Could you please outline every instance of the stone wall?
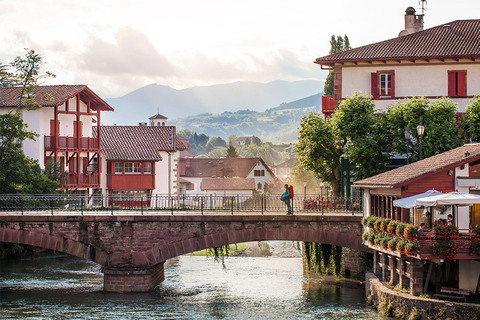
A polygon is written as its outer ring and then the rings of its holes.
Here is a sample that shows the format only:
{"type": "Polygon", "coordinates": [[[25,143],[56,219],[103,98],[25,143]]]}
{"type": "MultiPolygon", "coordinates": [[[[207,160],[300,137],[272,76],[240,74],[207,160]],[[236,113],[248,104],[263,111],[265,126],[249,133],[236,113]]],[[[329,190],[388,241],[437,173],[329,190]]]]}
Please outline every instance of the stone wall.
{"type": "Polygon", "coordinates": [[[368,273],[365,278],[366,280],[365,287],[367,300],[379,309],[380,313],[398,318],[415,320],[426,319],[480,319],[480,305],[476,304],[450,302],[432,299],[424,298],[394,291],[384,286],[378,278],[373,273],[368,273]]]}

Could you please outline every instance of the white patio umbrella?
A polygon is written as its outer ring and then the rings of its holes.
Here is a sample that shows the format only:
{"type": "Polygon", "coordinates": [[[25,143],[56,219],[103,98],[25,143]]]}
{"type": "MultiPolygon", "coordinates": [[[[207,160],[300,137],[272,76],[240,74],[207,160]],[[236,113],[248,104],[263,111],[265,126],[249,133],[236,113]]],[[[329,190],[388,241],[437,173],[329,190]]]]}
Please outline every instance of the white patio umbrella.
{"type": "Polygon", "coordinates": [[[449,205],[466,206],[470,206],[474,204],[480,204],[480,195],[472,194],[468,193],[454,192],[444,194],[436,195],[428,197],[419,198],[415,200],[415,205],[422,206],[432,206],[449,205]]]}
{"type": "Polygon", "coordinates": [[[422,205],[416,205],[414,201],[420,198],[430,197],[436,195],[440,195],[444,194],[440,192],[435,190],[428,190],[426,192],[408,197],[396,200],[393,201],[393,205],[397,207],[405,208],[409,209],[413,208],[417,208],[421,206],[422,205]]]}

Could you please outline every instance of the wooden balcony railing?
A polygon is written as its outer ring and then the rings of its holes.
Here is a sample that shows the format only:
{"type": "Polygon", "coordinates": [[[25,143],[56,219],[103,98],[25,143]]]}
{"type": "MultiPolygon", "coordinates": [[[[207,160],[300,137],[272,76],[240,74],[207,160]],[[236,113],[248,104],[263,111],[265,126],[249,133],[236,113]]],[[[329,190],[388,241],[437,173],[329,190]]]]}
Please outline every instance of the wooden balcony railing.
{"type": "Polygon", "coordinates": [[[71,150],[75,149],[88,150],[99,150],[99,142],[98,138],[87,137],[75,138],[76,137],[61,136],[57,138],[53,136],[45,136],[44,142],[45,144],[45,149],[58,149],[71,150]]]}
{"type": "MultiPolygon", "coordinates": [[[[471,246],[474,236],[474,235],[471,231],[467,229],[464,230],[460,229],[458,234],[451,240],[458,250],[456,255],[455,260],[476,259],[480,259],[480,256],[471,254],[471,246]]],[[[420,250],[419,254],[422,259],[441,259],[441,257],[436,256],[433,251],[433,246],[438,240],[435,239],[433,232],[427,232],[429,231],[423,233],[423,235],[419,237],[419,246],[420,250]]]]}
{"type": "Polygon", "coordinates": [[[81,173],[69,174],[67,172],[67,174],[64,181],[64,185],[67,187],[99,187],[100,182],[99,175],[98,173],[88,174],[81,173]]]}
{"type": "Polygon", "coordinates": [[[334,113],[335,109],[334,98],[334,96],[322,96],[322,112],[325,114],[329,114],[334,113]]]}

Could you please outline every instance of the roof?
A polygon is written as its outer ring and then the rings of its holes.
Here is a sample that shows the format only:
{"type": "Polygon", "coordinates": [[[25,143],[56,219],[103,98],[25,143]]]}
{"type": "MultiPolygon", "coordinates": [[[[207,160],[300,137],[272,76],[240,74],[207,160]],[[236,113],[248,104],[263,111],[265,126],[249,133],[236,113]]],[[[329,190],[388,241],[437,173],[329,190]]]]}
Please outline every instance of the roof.
{"type": "MultiPolygon", "coordinates": [[[[169,151],[173,152],[185,148],[176,135],[174,126],[101,126],[101,148],[107,160],[163,160],[158,151],[169,151]]],[[[96,135],[96,127],[93,127],[94,131],[94,135],[96,135]]]]}
{"type": "Polygon", "coordinates": [[[474,20],[458,20],[421,31],[392,39],[372,44],[330,55],[316,59],[315,63],[323,65],[332,65],[337,62],[346,62],[384,60],[397,60],[417,58],[435,58],[439,59],[450,58],[469,58],[480,57],[480,20],[476,19],[474,20]]]}
{"type": "Polygon", "coordinates": [[[168,119],[168,118],[162,115],[158,114],[155,115],[149,118],[150,119],[168,119]]]}
{"type": "MultiPolygon", "coordinates": [[[[85,101],[90,101],[91,108],[95,110],[112,111],[114,109],[85,85],[53,85],[51,86],[39,86],[34,90],[35,98],[35,102],[33,103],[39,104],[45,107],[52,107],[61,105],[71,98],[79,94],[81,99],[85,101]]],[[[20,97],[22,88],[20,87],[6,87],[4,88],[0,88],[0,107],[18,107],[20,97]]]]}
{"type": "Polygon", "coordinates": [[[408,184],[419,178],[432,174],[443,169],[453,168],[461,165],[475,161],[480,160],[480,143],[471,143],[473,144],[468,144],[410,164],[358,181],[354,182],[354,186],[368,188],[398,188],[408,184]]]}
{"type": "Polygon", "coordinates": [[[272,166],[275,168],[293,168],[294,165],[296,161],[296,158],[291,158],[277,165],[272,166]]]}
{"type": "Polygon", "coordinates": [[[276,177],[261,158],[209,158],[205,159],[199,158],[195,158],[187,159],[181,158],[180,161],[184,161],[187,165],[186,167],[185,176],[190,177],[209,177],[213,178],[218,177],[227,177],[231,178],[235,177],[246,178],[258,163],[261,162],[271,175],[276,177]]]}
{"type": "Polygon", "coordinates": [[[224,190],[256,190],[255,182],[255,178],[203,178],[201,185],[201,190],[207,191],[224,190]]]}

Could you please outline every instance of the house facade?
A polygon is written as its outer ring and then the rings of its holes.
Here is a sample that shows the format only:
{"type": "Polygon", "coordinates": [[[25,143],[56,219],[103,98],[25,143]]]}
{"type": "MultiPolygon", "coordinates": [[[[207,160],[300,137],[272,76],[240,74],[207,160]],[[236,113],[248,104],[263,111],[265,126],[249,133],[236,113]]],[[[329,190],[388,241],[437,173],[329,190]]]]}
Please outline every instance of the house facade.
{"type": "Polygon", "coordinates": [[[101,136],[101,111],[113,111],[113,108],[104,101],[85,85],[56,85],[52,86],[38,86],[35,91],[35,104],[40,104],[41,108],[29,110],[23,106],[19,106],[19,97],[21,93],[21,87],[0,88],[0,113],[20,111],[24,122],[28,124],[28,129],[40,135],[36,140],[26,140],[23,144],[23,150],[27,157],[37,160],[42,169],[50,162],[58,163],[61,169],[67,173],[64,183],[64,187],[76,193],[89,194],[99,191],[102,182],[100,165],[102,157],[100,136],[101,136]],[[93,133],[94,129],[99,133],[96,137],[93,133]]]}
{"type": "MultiPolygon", "coordinates": [[[[179,172],[180,194],[187,194],[194,195],[203,194],[214,189],[204,187],[211,184],[209,179],[216,178],[234,178],[251,179],[245,181],[253,181],[255,187],[254,190],[264,192],[278,180],[276,176],[261,158],[213,158],[209,159],[191,158],[180,158],[179,172]]],[[[235,194],[233,190],[233,186],[229,186],[228,189],[215,189],[218,194],[235,194]]],[[[252,182],[248,182],[249,188],[252,182]]],[[[233,180],[223,180],[226,181],[235,181],[233,180]]]]}
{"type": "Polygon", "coordinates": [[[410,7],[406,10],[405,19],[405,29],[401,32],[399,37],[330,55],[316,59],[315,63],[320,65],[323,69],[334,70],[334,96],[323,96],[322,107],[323,113],[328,116],[332,114],[343,99],[353,96],[355,92],[365,95],[370,95],[374,100],[376,109],[385,110],[394,103],[407,98],[416,97],[424,97],[430,99],[439,99],[443,97],[447,97],[457,104],[459,112],[464,112],[471,99],[480,93],[480,20],[457,20],[431,28],[423,30],[423,15],[416,15],[414,9],[410,7]]]}
{"type": "Polygon", "coordinates": [[[480,256],[472,253],[469,248],[473,240],[472,229],[480,225],[480,205],[466,206],[447,206],[428,208],[415,208],[407,209],[394,206],[393,201],[423,193],[432,189],[444,193],[457,191],[465,193],[480,194],[480,143],[474,143],[465,145],[443,153],[416,162],[354,183],[354,187],[363,189],[364,217],[375,216],[381,218],[388,218],[398,221],[418,225],[425,223],[425,237],[419,239],[419,253],[414,257],[406,257],[390,250],[385,250],[367,243],[375,252],[374,256],[375,269],[383,276],[398,280],[409,277],[413,293],[420,293],[431,285],[439,287],[447,283],[454,287],[475,292],[480,272],[480,256]],[[459,250],[452,261],[447,261],[442,257],[436,256],[432,250],[433,231],[429,231],[440,221],[447,221],[448,213],[453,216],[454,225],[459,229],[459,236],[453,241],[459,250]],[[431,269],[429,278],[425,278],[429,268],[431,269]],[[417,268],[412,277],[412,268],[417,268]],[[407,272],[406,267],[409,267],[411,272],[407,272]]]}
{"type": "Polygon", "coordinates": [[[153,194],[164,195],[171,195],[177,193],[178,186],[177,175],[177,168],[180,151],[185,148],[176,135],[176,128],[172,126],[152,126],[102,126],[102,146],[105,156],[102,162],[102,171],[106,173],[106,178],[102,182],[103,193],[114,196],[116,202],[121,205],[130,198],[138,198],[149,199],[153,194]]]}

